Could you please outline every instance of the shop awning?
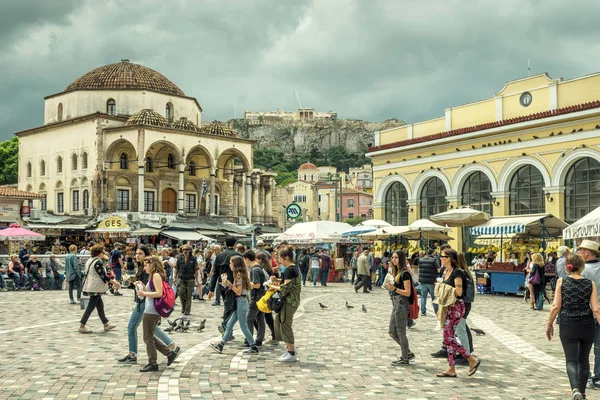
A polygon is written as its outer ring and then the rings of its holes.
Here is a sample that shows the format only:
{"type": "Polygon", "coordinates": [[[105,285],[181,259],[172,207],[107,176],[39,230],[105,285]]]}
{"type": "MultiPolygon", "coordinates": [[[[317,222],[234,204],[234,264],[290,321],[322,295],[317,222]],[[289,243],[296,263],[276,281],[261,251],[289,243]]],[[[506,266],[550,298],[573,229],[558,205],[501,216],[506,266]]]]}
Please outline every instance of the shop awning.
{"type": "Polygon", "coordinates": [[[111,229],[113,228],[98,228],[94,229],[90,229],[85,231],[85,232],[92,233],[129,233],[131,232],[129,228],[111,229]]]}
{"type": "Polygon", "coordinates": [[[585,216],[575,222],[563,231],[563,239],[574,239],[590,237],[596,237],[600,236],[600,206],[585,216]]]}
{"type": "Polygon", "coordinates": [[[131,233],[132,236],[155,236],[160,234],[161,233],[161,229],[153,228],[141,228],[137,230],[136,230],[131,233]]]}
{"type": "Polygon", "coordinates": [[[57,229],[80,230],[84,230],[88,227],[85,224],[79,225],[57,224],[59,225],[37,224],[33,224],[29,223],[26,228],[33,229],[57,229]]]}
{"type": "Polygon", "coordinates": [[[193,231],[182,231],[170,230],[166,230],[159,233],[162,235],[176,240],[183,241],[211,241],[214,240],[197,232],[193,231]]]}
{"type": "Polygon", "coordinates": [[[215,237],[220,236],[226,236],[226,234],[225,233],[221,231],[205,230],[197,230],[195,231],[202,235],[215,237]]]}
{"type": "Polygon", "coordinates": [[[532,237],[558,237],[562,235],[562,230],[569,226],[565,222],[555,217],[551,214],[546,213],[544,214],[538,214],[514,216],[507,216],[495,217],[483,224],[469,229],[472,235],[496,235],[523,234],[532,237]]]}

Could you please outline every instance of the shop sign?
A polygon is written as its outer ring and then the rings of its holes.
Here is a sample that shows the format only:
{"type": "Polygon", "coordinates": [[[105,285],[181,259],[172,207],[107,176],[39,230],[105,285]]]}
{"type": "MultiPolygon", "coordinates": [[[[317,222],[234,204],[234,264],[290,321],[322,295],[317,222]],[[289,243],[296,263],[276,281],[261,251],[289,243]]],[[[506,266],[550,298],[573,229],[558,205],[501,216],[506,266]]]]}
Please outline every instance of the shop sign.
{"type": "Polygon", "coordinates": [[[21,209],[21,215],[29,215],[30,213],[30,207],[28,206],[22,206],[21,209]]]}
{"type": "Polygon", "coordinates": [[[21,208],[20,210],[20,205],[16,204],[4,203],[0,203],[0,217],[3,217],[18,218],[20,214],[21,208]]]}
{"type": "Polygon", "coordinates": [[[101,221],[98,225],[98,229],[109,230],[116,230],[129,229],[129,226],[126,221],[122,218],[117,216],[113,216],[105,219],[101,221]]]}

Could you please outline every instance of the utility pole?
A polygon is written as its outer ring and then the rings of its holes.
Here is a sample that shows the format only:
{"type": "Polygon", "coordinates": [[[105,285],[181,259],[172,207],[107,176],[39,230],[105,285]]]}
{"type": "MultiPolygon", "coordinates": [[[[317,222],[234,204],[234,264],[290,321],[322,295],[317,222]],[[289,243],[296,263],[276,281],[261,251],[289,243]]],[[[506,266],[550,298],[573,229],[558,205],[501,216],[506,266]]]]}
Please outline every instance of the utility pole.
{"type": "Polygon", "coordinates": [[[340,181],[340,221],[338,222],[343,222],[343,214],[342,216],[343,208],[343,185],[342,178],[341,174],[339,175],[340,181]]]}

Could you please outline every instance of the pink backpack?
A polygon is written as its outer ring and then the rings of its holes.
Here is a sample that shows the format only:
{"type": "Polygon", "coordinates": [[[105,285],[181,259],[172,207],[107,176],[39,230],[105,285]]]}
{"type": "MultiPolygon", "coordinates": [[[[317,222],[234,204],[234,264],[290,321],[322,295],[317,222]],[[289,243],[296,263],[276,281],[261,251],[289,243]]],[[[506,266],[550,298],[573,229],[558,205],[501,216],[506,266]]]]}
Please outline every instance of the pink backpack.
{"type": "MultiPolygon", "coordinates": [[[[163,280],[163,293],[161,297],[154,299],[154,305],[155,309],[160,316],[165,318],[170,316],[174,309],[175,301],[175,294],[171,286],[167,282],[163,280]]],[[[152,280],[150,278],[149,285],[151,290],[154,291],[154,285],[152,280]]]]}

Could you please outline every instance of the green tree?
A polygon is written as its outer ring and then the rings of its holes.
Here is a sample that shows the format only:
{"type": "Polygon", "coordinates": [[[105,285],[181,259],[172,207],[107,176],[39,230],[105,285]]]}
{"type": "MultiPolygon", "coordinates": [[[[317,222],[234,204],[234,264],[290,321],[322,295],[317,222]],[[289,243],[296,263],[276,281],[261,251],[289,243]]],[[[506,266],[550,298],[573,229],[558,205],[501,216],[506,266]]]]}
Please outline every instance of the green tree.
{"type": "Polygon", "coordinates": [[[364,221],[365,221],[365,218],[360,216],[356,216],[354,217],[345,219],[344,222],[349,224],[353,226],[355,226],[364,221]]]}
{"type": "Polygon", "coordinates": [[[5,185],[18,183],[18,139],[16,136],[11,139],[0,143],[0,184],[5,185]]]}

